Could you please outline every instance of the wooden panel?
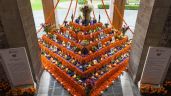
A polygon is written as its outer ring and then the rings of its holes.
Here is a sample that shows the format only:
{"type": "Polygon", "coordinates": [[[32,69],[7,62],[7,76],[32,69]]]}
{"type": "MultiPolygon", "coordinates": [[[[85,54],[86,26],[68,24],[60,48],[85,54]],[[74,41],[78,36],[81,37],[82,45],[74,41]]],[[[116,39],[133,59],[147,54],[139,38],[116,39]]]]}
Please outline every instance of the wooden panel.
{"type": "Polygon", "coordinates": [[[114,3],[115,8],[114,6],[113,18],[112,23],[115,28],[119,30],[120,29],[121,29],[123,23],[122,18],[121,18],[116,10],[117,10],[116,7],[117,7],[122,17],[124,16],[125,4],[126,0],[115,0],[114,3]]]}
{"type": "MultiPolygon", "coordinates": [[[[52,0],[42,0],[42,5],[43,7],[45,20],[47,20],[47,19],[51,13],[54,9],[54,1],[52,0]]],[[[54,24],[56,25],[55,16],[55,11],[51,16],[50,20],[49,18],[49,23],[54,24]]]]}

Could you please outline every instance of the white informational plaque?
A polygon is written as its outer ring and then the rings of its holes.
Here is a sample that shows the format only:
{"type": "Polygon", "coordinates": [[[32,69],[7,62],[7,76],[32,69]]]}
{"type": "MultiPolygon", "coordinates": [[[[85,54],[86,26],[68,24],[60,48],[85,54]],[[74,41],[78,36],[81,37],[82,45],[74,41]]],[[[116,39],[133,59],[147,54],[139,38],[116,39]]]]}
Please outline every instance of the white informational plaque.
{"type": "Polygon", "coordinates": [[[18,86],[34,84],[32,75],[28,59],[26,51],[24,47],[20,47],[22,48],[16,48],[4,49],[0,49],[0,59],[2,59],[2,64],[4,68],[8,78],[12,86],[14,87],[18,86]]]}
{"type": "Polygon", "coordinates": [[[146,59],[144,67],[141,78],[140,83],[143,84],[147,83],[150,84],[161,84],[163,81],[165,77],[168,70],[169,65],[171,62],[170,63],[171,55],[171,48],[157,47],[149,47],[149,48],[146,59]]]}

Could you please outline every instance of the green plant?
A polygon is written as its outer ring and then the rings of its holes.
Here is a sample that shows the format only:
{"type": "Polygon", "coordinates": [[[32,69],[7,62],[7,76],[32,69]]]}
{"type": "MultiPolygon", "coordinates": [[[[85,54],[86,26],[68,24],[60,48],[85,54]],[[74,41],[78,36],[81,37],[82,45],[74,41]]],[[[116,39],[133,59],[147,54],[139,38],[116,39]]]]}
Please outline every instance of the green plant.
{"type": "Polygon", "coordinates": [[[94,45],[92,48],[92,51],[96,51],[97,49],[96,45],[95,47],[94,45]]]}
{"type": "Polygon", "coordinates": [[[53,34],[47,34],[50,39],[54,38],[53,37],[53,34]]]}
{"type": "Polygon", "coordinates": [[[75,52],[79,52],[81,49],[77,47],[75,50],[75,52]]]}
{"type": "MultiPolygon", "coordinates": [[[[103,4],[99,4],[98,7],[98,9],[104,9],[103,4]]],[[[109,4],[105,4],[105,8],[108,9],[109,9],[109,4]]]]}
{"type": "Polygon", "coordinates": [[[139,9],[139,5],[125,5],[125,9],[128,10],[138,10],[139,9]]]}
{"type": "Polygon", "coordinates": [[[83,5],[85,1],[86,0],[78,0],[78,4],[83,5]]]}
{"type": "Polygon", "coordinates": [[[81,45],[85,46],[89,44],[89,41],[87,40],[82,40],[81,43],[81,45]]]}
{"type": "MultiPolygon", "coordinates": [[[[134,5],[132,4],[128,5],[125,5],[125,9],[128,10],[138,10],[139,9],[139,5],[137,4],[134,5]]],[[[99,4],[98,7],[98,9],[104,9],[103,5],[101,4],[99,4]]],[[[109,4],[105,4],[105,8],[108,9],[109,9],[109,4]]]]}

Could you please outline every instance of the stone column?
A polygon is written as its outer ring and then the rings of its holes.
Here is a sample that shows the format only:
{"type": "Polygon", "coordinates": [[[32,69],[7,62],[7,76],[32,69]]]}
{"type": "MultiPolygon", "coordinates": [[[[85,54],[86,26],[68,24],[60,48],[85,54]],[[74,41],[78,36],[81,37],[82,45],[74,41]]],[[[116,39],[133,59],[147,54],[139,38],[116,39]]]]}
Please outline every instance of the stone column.
{"type": "MultiPolygon", "coordinates": [[[[0,17],[0,49],[7,48],[8,46],[7,42],[6,42],[6,36],[5,36],[4,30],[3,30],[3,25],[2,26],[1,17],[0,17]]],[[[7,77],[2,65],[2,62],[0,57],[0,82],[1,80],[7,80],[8,81],[7,77]]],[[[0,15],[1,16],[1,15],[0,15]]]]}
{"type": "Polygon", "coordinates": [[[110,7],[111,13],[112,24],[116,29],[120,30],[118,29],[121,29],[123,22],[122,18],[121,18],[116,10],[118,10],[116,9],[117,7],[119,11],[122,17],[124,16],[124,13],[126,0],[111,0],[111,9],[110,7]]]}
{"type": "MultiPolygon", "coordinates": [[[[163,35],[161,39],[161,45],[167,47],[171,48],[171,7],[170,5],[169,13],[167,17],[163,31],[163,35]]],[[[171,62],[169,67],[168,65],[168,71],[167,71],[165,80],[167,81],[171,81],[171,62]]]]}
{"type": "MultiPolygon", "coordinates": [[[[42,0],[43,9],[44,13],[44,17],[46,21],[47,20],[49,16],[54,9],[54,1],[52,0],[42,0]]],[[[54,24],[56,25],[55,14],[55,12],[53,12],[50,19],[49,18],[49,23],[54,24]]]]}
{"type": "Polygon", "coordinates": [[[3,27],[1,17],[0,18],[0,39],[1,37],[0,42],[0,49],[7,48],[8,46],[6,39],[6,38],[3,27]]]}
{"type": "Polygon", "coordinates": [[[144,65],[147,53],[149,46],[162,47],[166,47],[162,45],[162,42],[166,42],[161,40],[164,36],[163,32],[164,34],[163,28],[164,30],[165,25],[168,15],[169,9],[171,5],[171,1],[169,0],[141,0],[140,4],[140,8],[139,10],[135,28],[135,33],[133,38],[132,49],[130,54],[130,58],[129,71],[131,75],[131,76],[135,82],[138,82],[140,79],[144,65]]]}
{"type": "MultiPolygon", "coordinates": [[[[0,11],[1,23],[3,27],[4,35],[6,38],[5,42],[6,41],[9,49],[10,48],[14,48],[21,47],[25,47],[26,49],[30,64],[33,75],[34,80],[38,83],[41,75],[42,69],[42,67],[40,59],[40,50],[38,44],[37,36],[34,22],[33,17],[30,1],[31,0],[1,0],[0,3],[0,7],[1,5],[0,11]]],[[[0,39],[1,41],[1,37],[0,39]]]]}

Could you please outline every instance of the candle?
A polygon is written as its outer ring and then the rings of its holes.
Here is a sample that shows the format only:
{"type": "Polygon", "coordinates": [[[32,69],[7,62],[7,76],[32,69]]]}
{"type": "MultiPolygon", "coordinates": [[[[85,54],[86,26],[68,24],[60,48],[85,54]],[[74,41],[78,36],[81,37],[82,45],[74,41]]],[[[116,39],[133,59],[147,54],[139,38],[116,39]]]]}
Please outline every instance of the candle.
{"type": "Polygon", "coordinates": [[[73,78],[76,78],[76,75],[74,73],[73,78]]]}
{"type": "Polygon", "coordinates": [[[93,60],[93,63],[96,64],[97,64],[97,60],[93,60]]]}
{"type": "Polygon", "coordinates": [[[53,58],[51,56],[50,61],[53,61],[53,58]]]}
{"type": "Polygon", "coordinates": [[[110,66],[109,64],[109,68],[112,68],[111,64],[110,66]]]}
{"type": "Polygon", "coordinates": [[[90,55],[92,52],[93,51],[89,51],[90,55]]]}
{"type": "Polygon", "coordinates": [[[97,77],[100,75],[97,73],[94,75],[97,77]]]}
{"type": "Polygon", "coordinates": [[[65,69],[67,73],[68,69],[68,68],[65,69]]]}
{"type": "Polygon", "coordinates": [[[74,60],[71,60],[71,63],[74,63],[74,60]]]}
{"type": "Polygon", "coordinates": [[[65,60],[67,57],[67,55],[64,55],[65,60]]]}
{"type": "Polygon", "coordinates": [[[100,60],[102,61],[103,60],[103,56],[100,60]]]}
{"type": "Polygon", "coordinates": [[[81,51],[80,51],[77,53],[81,55],[81,51]]]}

